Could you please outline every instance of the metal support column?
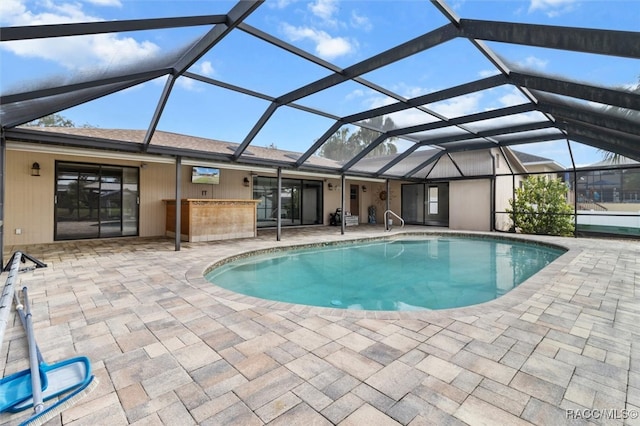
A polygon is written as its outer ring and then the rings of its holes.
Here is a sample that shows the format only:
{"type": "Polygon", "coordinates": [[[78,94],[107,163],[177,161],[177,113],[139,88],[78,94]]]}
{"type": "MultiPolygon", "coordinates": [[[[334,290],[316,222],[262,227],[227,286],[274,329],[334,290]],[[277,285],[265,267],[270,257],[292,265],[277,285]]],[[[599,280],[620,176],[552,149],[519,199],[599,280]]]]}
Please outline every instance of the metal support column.
{"type": "Polygon", "coordinates": [[[182,157],[177,155],[176,160],[176,175],[175,180],[176,184],[175,189],[175,243],[175,251],[180,251],[181,241],[181,197],[182,173],[181,171],[182,157]]]}
{"type": "Polygon", "coordinates": [[[0,135],[0,265],[4,265],[4,232],[5,202],[6,166],[6,139],[4,129],[2,129],[0,135]]]}
{"type": "Polygon", "coordinates": [[[573,170],[574,182],[573,188],[574,200],[574,237],[577,237],[578,212],[577,205],[577,195],[578,197],[577,186],[578,181],[577,178],[577,173],[574,159],[572,151],[570,142],[567,135],[567,144],[573,170]]]}
{"type": "Polygon", "coordinates": [[[346,178],[344,174],[341,177],[341,235],[344,235],[345,233],[346,220],[345,217],[345,194],[346,178]]]}
{"type": "Polygon", "coordinates": [[[281,241],[281,221],[282,213],[281,215],[282,203],[281,195],[282,193],[282,168],[278,166],[277,173],[277,241],[281,241]]]}
{"type": "MultiPolygon", "coordinates": [[[[387,211],[391,210],[390,207],[390,183],[389,179],[386,179],[385,188],[386,194],[385,211],[387,211]]],[[[389,224],[387,219],[384,216],[385,226],[385,230],[388,231],[390,230],[389,224]]]]}
{"type": "Polygon", "coordinates": [[[495,228],[496,218],[496,171],[497,173],[496,166],[496,159],[493,154],[489,153],[490,157],[491,157],[493,174],[491,178],[491,212],[490,227],[490,231],[495,231],[496,227],[495,228]]]}
{"type": "Polygon", "coordinates": [[[513,217],[512,232],[516,234],[516,227],[515,218],[517,217],[517,213],[516,206],[517,208],[516,199],[516,182],[515,175],[512,170],[512,189],[513,211],[513,217]]]}

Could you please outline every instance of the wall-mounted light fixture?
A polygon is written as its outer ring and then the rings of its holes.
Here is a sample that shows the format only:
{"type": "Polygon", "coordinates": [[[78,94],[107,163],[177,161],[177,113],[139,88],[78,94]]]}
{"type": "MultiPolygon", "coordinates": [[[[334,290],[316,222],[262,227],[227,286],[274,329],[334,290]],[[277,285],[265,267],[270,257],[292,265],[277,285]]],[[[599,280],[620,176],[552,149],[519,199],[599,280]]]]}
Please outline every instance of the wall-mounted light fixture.
{"type": "Polygon", "coordinates": [[[334,188],[334,186],[330,181],[327,185],[329,191],[332,191],[334,188]]]}
{"type": "Polygon", "coordinates": [[[31,167],[31,176],[40,176],[40,170],[41,170],[40,166],[38,162],[34,162],[31,167]]]}
{"type": "Polygon", "coordinates": [[[362,188],[362,192],[365,193],[367,192],[367,187],[363,185],[362,188]]]}
{"type": "Polygon", "coordinates": [[[249,187],[250,186],[250,182],[249,178],[245,176],[243,180],[243,184],[245,187],[249,187]]]}

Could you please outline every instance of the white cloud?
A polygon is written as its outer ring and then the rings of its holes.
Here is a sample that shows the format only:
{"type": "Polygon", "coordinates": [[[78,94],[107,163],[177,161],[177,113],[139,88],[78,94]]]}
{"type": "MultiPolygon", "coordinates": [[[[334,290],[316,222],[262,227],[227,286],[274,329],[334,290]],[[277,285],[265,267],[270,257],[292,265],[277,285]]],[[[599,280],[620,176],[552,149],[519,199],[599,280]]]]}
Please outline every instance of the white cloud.
{"type": "Polygon", "coordinates": [[[117,7],[121,7],[122,5],[121,1],[119,0],[84,0],[90,3],[99,6],[117,7]]]}
{"type": "Polygon", "coordinates": [[[506,107],[518,105],[525,103],[527,100],[521,92],[513,87],[509,89],[507,93],[497,99],[501,107],[506,107]]]}
{"type": "Polygon", "coordinates": [[[372,92],[375,96],[371,96],[367,101],[366,106],[369,110],[370,109],[376,108],[393,104],[399,102],[395,99],[387,96],[382,96],[376,92],[372,92]]]}
{"type": "Polygon", "coordinates": [[[457,11],[461,10],[464,5],[466,1],[464,0],[459,0],[457,1],[452,1],[450,4],[452,9],[457,11]]]}
{"type": "MultiPolygon", "coordinates": [[[[46,39],[27,40],[3,43],[1,47],[19,56],[43,59],[57,63],[66,68],[80,71],[98,66],[105,67],[111,67],[114,63],[119,67],[130,63],[144,61],[157,57],[160,53],[160,47],[149,41],[138,41],[131,37],[125,37],[112,34],[91,35],[46,39]]],[[[100,18],[85,14],[80,3],[70,3],[54,4],[51,0],[46,0],[38,5],[43,7],[38,12],[27,9],[25,1],[15,0],[3,0],[0,4],[0,14],[3,24],[14,26],[73,23],[99,21],[100,18]]],[[[100,0],[104,3],[108,0],[100,0]]]]}
{"type": "Polygon", "coordinates": [[[353,44],[347,39],[340,37],[333,38],[322,32],[317,42],[316,51],[320,57],[331,59],[351,53],[354,49],[353,44]]]}
{"type": "MultiPolygon", "coordinates": [[[[194,92],[202,92],[203,90],[202,86],[198,81],[188,77],[180,76],[176,79],[175,84],[178,88],[189,91],[194,92]]],[[[215,73],[215,71],[210,61],[204,61],[193,66],[194,73],[203,75],[208,77],[212,77],[215,73]]]]}
{"type": "MultiPolygon", "coordinates": [[[[392,114],[388,117],[393,120],[395,127],[400,128],[423,124],[436,121],[436,118],[419,110],[414,108],[403,110],[392,114]]],[[[372,96],[367,99],[365,106],[367,109],[371,109],[385,106],[397,103],[396,99],[386,96],[380,96],[379,93],[371,91],[372,96]]],[[[423,88],[415,87],[409,90],[412,93],[406,98],[412,98],[429,92],[430,91],[423,88]]]]}
{"type": "Polygon", "coordinates": [[[18,0],[3,0],[0,4],[0,22],[7,23],[9,22],[10,17],[20,16],[26,13],[26,9],[22,2],[18,0]]]}
{"type": "Polygon", "coordinates": [[[316,16],[324,20],[328,21],[332,20],[334,16],[338,10],[337,0],[316,0],[315,2],[309,3],[308,7],[311,12],[316,16]]]}
{"type": "Polygon", "coordinates": [[[496,75],[500,73],[501,72],[496,69],[491,69],[487,70],[481,70],[478,74],[481,78],[485,78],[490,77],[496,75]]]}
{"type": "Polygon", "coordinates": [[[541,70],[545,69],[548,64],[548,60],[543,59],[532,56],[528,56],[523,60],[520,61],[516,64],[520,67],[525,68],[531,68],[541,70]]]}
{"type": "Polygon", "coordinates": [[[331,59],[349,54],[353,52],[357,46],[357,43],[348,39],[341,37],[333,37],[324,31],[308,27],[296,27],[285,23],[282,26],[284,32],[291,41],[297,41],[307,39],[315,43],[315,52],[321,57],[327,59],[331,59]]]}
{"type": "Polygon", "coordinates": [[[298,0],[271,0],[265,3],[267,6],[273,9],[283,9],[287,7],[291,4],[296,2],[298,0]]]}
{"type": "Polygon", "coordinates": [[[366,95],[365,94],[364,90],[360,89],[356,89],[351,92],[346,96],[346,100],[349,101],[359,98],[361,98],[366,95]]]}
{"type": "Polygon", "coordinates": [[[467,115],[481,111],[480,102],[483,96],[483,93],[472,93],[466,95],[460,96],[428,106],[428,108],[448,118],[452,118],[467,115]]]}
{"type": "Polygon", "coordinates": [[[405,84],[401,84],[398,88],[397,91],[400,95],[408,99],[411,99],[429,93],[434,91],[423,87],[415,86],[409,86],[405,84]]]}
{"type": "Polygon", "coordinates": [[[409,127],[419,125],[437,121],[437,118],[434,117],[419,110],[413,108],[401,111],[393,114],[392,119],[396,127],[399,128],[409,127]]]}
{"type": "Polygon", "coordinates": [[[556,17],[562,14],[570,12],[574,10],[577,2],[577,0],[531,0],[529,8],[529,13],[533,13],[537,11],[543,12],[549,17],[556,17]]]}
{"type": "Polygon", "coordinates": [[[205,61],[200,64],[200,73],[206,76],[210,77],[214,75],[215,71],[210,61],[205,61]]]}
{"type": "Polygon", "coordinates": [[[350,22],[352,27],[362,30],[367,31],[367,32],[372,30],[373,26],[371,22],[368,17],[364,16],[358,14],[358,12],[354,10],[351,14],[351,18],[350,22]]]}
{"type": "Polygon", "coordinates": [[[176,79],[175,84],[175,86],[184,90],[194,92],[198,92],[202,90],[200,86],[196,84],[196,80],[187,77],[181,76],[180,76],[176,79]]]}

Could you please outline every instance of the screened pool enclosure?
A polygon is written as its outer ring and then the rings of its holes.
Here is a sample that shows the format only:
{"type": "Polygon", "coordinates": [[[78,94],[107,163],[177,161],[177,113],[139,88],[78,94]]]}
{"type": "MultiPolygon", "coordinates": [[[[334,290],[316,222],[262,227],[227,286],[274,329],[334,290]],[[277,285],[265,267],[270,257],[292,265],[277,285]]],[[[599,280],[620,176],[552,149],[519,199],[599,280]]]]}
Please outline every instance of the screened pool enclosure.
{"type": "MultiPolygon", "coordinates": [[[[128,2],[100,16],[97,11],[49,22],[29,22],[7,13],[0,28],[1,70],[0,117],[3,159],[7,144],[39,144],[162,156],[180,162],[183,158],[209,160],[236,166],[298,171],[310,177],[287,183],[289,209],[286,218],[300,224],[322,222],[322,206],[322,176],[398,181],[406,185],[401,194],[414,223],[446,225],[431,198],[458,180],[491,180],[493,198],[511,197],[524,175],[540,173],[565,180],[579,231],[637,235],[640,229],[640,11],[635,2],[588,2],[579,14],[523,13],[514,13],[529,2],[514,2],[511,22],[497,16],[497,7],[454,5],[441,0],[400,2],[385,1],[351,2],[320,12],[322,2],[302,3],[252,1],[158,2],[152,16],[128,2]],[[524,164],[511,149],[538,155],[563,165],[561,170],[538,168],[524,164]],[[37,120],[57,113],[76,122],[73,128],[28,126],[37,120]],[[584,22],[599,9],[620,19],[608,19],[603,27],[591,28],[584,22]],[[486,150],[497,153],[509,172],[497,174],[496,155],[473,156],[486,150]],[[171,140],[171,133],[193,136],[193,144],[179,144],[171,140]],[[358,35],[341,35],[340,28],[358,27],[358,35]],[[118,48],[95,50],[101,39],[118,48]],[[139,54],[131,54],[126,46],[137,46],[139,54]],[[375,14],[386,20],[364,19],[375,14]]],[[[260,211],[263,224],[274,219],[272,194],[277,182],[255,179],[254,196],[269,198],[260,211]]],[[[509,230],[505,211],[492,207],[492,229],[509,230]]],[[[126,235],[136,221],[118,230],[126,235]]]]}

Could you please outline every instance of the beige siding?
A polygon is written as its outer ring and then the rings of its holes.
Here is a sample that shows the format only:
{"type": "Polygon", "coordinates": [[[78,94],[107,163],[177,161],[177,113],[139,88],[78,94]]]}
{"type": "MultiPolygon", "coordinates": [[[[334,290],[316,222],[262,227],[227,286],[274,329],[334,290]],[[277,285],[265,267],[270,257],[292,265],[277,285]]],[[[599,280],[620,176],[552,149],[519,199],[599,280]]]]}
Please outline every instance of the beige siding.
{"type": "MultiPolygon", "coordinates": [[[[359,212],[351,212],[351,214],[359,216],[359,221],[362,225],[368,223],[368,208],[372,205],[376,207],[376,224],[384,224],[383,217],[386,206],[386,201],[380,199],[380,194],[386,190],[386,183],[382,182],[366,181],[346,179],[346,186],[344,194],[345,208],[346,212],[350,210],[350,185],[359,185],[360,189],[359,212]],[[362,187],[366,185],[367,191],[363,192],[362,187]]],[[[326,179],[325,186],[325,207],[324,218],[325,224],[328,224],[328,215],[341,206],[341,179],[326,179]],[[334,189],[331,191],[327,191],[328,183],[332,183],[334,189]]],[[[390,183],[390,209],[399,215],[401,207],[401,182],[394,181],[390,183]]]]}
{"type": "MultiPolygon", "coordinates": [[[[220,184],[191,184],[191,175],[192,167],[182,165],[182,198],[186,198],[231,199],[252,199],[252,179],[249,172],[236,170],[221,169],[220,174],[220,184]],[[250,184],[246,188],[242,182],[245,177],[249,178],[250,184]]],[[[171,176],[172,186],[175,179],[175,166],[171,166],[172,168],[171,176]]],[[[172,194],[170,198],[174,198],[176,194],[172,194]]]]}
{"type": "MultiPolygon", "coordinates": [[[[53,154],[11,150],[7,150],[5,222],[4,223],[4,244],[9,245],[48,243],[53,242],[54,229],[55,161],[64,161],[139,167],[142,162],[117,159],[110,159],[62,154],[53,154]],[[33,162],[39,162],[41,169],[41,177],[30,177],[30,169],[33,162]],[[16,234],[16,229],[20,229],[21,234],[16,234]]],[[[153,236],[161,236],[165,234],[165,207],[162,200],[175,198],[175,165],[146,162],[146,166],[140,169],[140,192],[139,235],[144,237],[153,236]]],[[[245,187],[243,183],[244,176],[250,177],[248,172],[232,170],[221,170],[221,181],[219,185],[191,184],[191,166],[182,165],[182,198],[227,198],[250,199],[252,195],[251,187],[245,187]]]]}
{"type": "Polygon", "coordinates": [[[517,187],[522,176],[515,176],[515,181],[512,176],[498,176],[496,179],[496,220],[495,224],[497,230],[507,231],[512,225],[507,213],[499,213],[504,212],[509,208],[509,200],[513,199],[514,182],[517,187]]]}
{"type": "Polygon", "coordinates": [[[449,228],[455,230],[489,231],[490,227],[491,199],[491,185],[490,180],[481,180],[455,181],[450,182],[449,192],[450,208],[449,228]]]}
{"type": "Polygon", "coordinates": [[[166,214],[163,199],[171,199],[175,198],[175,165],[171,164],[167,164],[147,163],[146,167],[140,170],[140,203],[139,224],[140,236],[160,236],[165,234],[165,220],[166,214]]]}
{"type": "Polygon", "coordinates": [[[8,150],[6,158],[6,178],[4,234],[4,241],[7,245],[49,242],[53,240],[54,172],[54,158],[45,154],[18,152],[8,150]],[[41,168],[41,177],[31,177],[30,172],[31,165],[37,161],[41,168]],[[16,234],[17,229],[21,230],[21,234],[16,234]]]}
{"type": "Polygon", "coordinates": [[[108,164],[134,167],[139,166],[141,162],[115,159],[111,160],[105,160],[74,155],[54,154],[7,150],[6,201],[4,235],[6,245],[44,243],[53,242],[54,230],[55,161],[81,162],[96,164],[108,164]],[[30,176],[30,169],[33,162],[39,162],[41,169],[39,178],[30,176]],[[16,229],[20,229],[22,233],[16,235],[16,229]]]}
{"type": "MultiPolygon", "coordinates": [[[[59,161],[139,167],[140,175],[139,235],[143,237],[161,236],[165,235],[166,210],[163,200],[175,198],[175,164],[148,161],[108,158],[103,151],[94,157],[89,153],[46,153],[8,149],[7,153],[5,221],[4,228],[5,245],[37,244],[54,242],[54,226],[55,162],[59,161]],[[33,162],[39,162],[41,169],[41,177],[30,177],[30,169],[33,162]],[[16,229],[20,230],[21,234],[16,234],[16,229]]],[[[191,184],[191,165],[182,165],[181,198],[234,199],[251,199],[253,195],[251,172],[220,168],[220,185],[191,184]],[[249,185],[245,186],[244,177],[249,178],[249,185]]],[[[382,225],[386,202],[380,199],[380,193],[386,190],[386,183],[361,180],[347,179],[344,193],[346,210],[350,210],[349,195],[349,185],[358,184],[360,189],[360,209],[356,213],[363,224],[368,223],[368,206],[376,205],[376,222],[382,225]],[[363,191],[363,185],[368,189],[363,191]]],[[[283,177],[323,181],[324,203],[323,222],[328,225],[328,215],[341,205],[341,179],[284,173],[283,177]],[[333,183],[333,191],[328,190],[328,183],[333,183]]],[[[399,215],[401,208],[401,182],[391,182],[390,187],[390,208],[399,215]]],[[[260,175],[275,176],[276,172],[270,173],[261,172],[260,175]]]]}

